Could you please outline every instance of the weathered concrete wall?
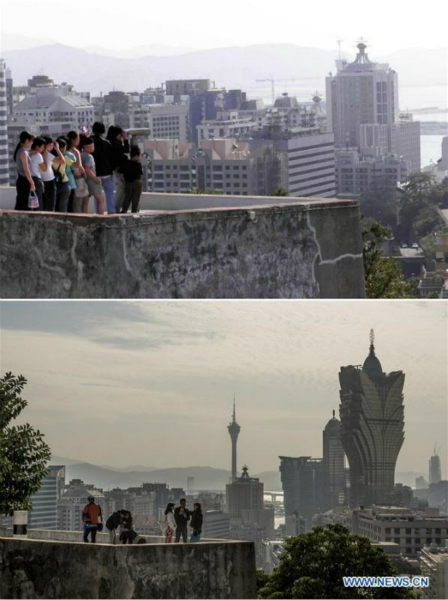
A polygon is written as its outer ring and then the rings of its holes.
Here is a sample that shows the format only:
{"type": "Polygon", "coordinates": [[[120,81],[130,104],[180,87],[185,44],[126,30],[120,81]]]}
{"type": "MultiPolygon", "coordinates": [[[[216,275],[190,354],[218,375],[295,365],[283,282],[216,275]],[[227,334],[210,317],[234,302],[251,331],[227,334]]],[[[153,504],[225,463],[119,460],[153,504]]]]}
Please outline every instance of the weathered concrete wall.
{"type": "Polygon", "coordinates": [[[263,207],[212,209],[116,216],[58,215],[46,213],[25,213],[6,211],[0,212],[0,269],[1,295],[5,298],[357,298],[364,297],[362,250],[358,205],[352,201],[326,200],[263,207]]]}
{"type": "Polygon", "coordinates": [[[140,599],[167,598],[256,598],[255,554],[253,543],[244,542],[194,544],[118,545],[88,544],[68,542],[41,541],[0,538],[0,598],[33,598],[40,599],[67,598],[136,598],[140,599]]]}

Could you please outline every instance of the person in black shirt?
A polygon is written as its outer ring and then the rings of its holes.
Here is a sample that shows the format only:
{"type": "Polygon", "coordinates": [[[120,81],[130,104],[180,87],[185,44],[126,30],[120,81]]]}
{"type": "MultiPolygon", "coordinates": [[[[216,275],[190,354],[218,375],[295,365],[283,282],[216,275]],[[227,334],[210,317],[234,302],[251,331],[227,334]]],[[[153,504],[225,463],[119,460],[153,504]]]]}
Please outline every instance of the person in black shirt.
{"type": "Polygon", "coordinates": [[[127,159],[130,149],[129,142],[127,138],[127,133],[123,128],[113,125],[108,128],[107,139],[111,144],[112,148],[112,157],[113,177],[115,188],[115,195],[114,199],[115,203],[115,209],[117,213],[121,212],[123,205],[125,193],[125,184],[123,176],[120,169],[127,159]]]}
{"type": "Polygon", "coordinates": [[[196,542],[200,542],[201,532],[202,534],[203,516],[202,511],[200,503],[193,503],[193,511],[191,514],[191,519],[189,524],[192,529],[192,533],[191,535],[190,542],[194,543],[196,542]]]}
{"type": "Polygon", "coordinates": [[[129,206],[132,206],[132,213],[138,212],[140,199],[142,188],[142,180],[143,172],[140,160],[141,154],[139,146],[132,146],[130,152],[130,158],[124,162],[120,168],[120,172],[123,174],[125,182],[125,196],[121,213],[127,213],[129,206]]]}
{"type": "Polygon", "coordinates": [[[178,544],[182,535],[183,543],[187,543],[187,528],[191,513],[186,507],[186,499],[180,499],[180,506],[177,507],[174,512],[174,515],[177,527],[176,530],[176,536],[175,540],[178,544]]]}
{"type": "Polygon", "coordinates": [[[113,173],[113,152],[111,142],[103,137],[107,131],[103,122],[95,122],[92,127],[94,146],[93,156],[95,161],[96,169],[96,176],[100,177],[106,200],[107,214],[115,214],[113,173]]]}

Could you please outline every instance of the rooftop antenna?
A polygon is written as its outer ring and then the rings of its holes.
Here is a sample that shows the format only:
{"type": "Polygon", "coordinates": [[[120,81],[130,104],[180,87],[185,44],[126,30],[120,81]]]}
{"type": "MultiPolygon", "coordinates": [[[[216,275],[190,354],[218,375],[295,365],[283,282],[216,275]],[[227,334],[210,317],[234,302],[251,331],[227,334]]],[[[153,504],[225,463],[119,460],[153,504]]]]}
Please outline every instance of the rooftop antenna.
{"type": "Polygon", "coordinates": [[[372,330],[371,328],[369,337],[370,343],[370,351],[373,352],[374,352],[374,346],[375,336],[373,328],[372,330]]]}
{"type": "Polygon", "coordinates": [[[342,58],[341,45],[344,40],[340,39],[338,39],[337,42],[338,46],[339,60],[343,59],[342,58]]]}

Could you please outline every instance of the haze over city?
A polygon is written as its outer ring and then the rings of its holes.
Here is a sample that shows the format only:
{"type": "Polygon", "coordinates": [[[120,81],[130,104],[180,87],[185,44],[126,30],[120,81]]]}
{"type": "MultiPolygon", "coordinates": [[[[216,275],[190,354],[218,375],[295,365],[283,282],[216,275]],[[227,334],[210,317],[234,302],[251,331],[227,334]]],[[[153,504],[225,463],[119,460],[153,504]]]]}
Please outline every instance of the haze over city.
{"type": "Polygon", "coordinates": [[[44,432],[54,454],[88,462],[122,467],[133,464],[160,467],[208,466],[230,468],[230,444],[226,427],[230,420],[234,392],[237,400],[237,417],[242,429],[239,439],[239,462],[249,464],[252,472],[278,469],[278,456],[322,455],[322,430],[339,404],[339,366],[362,364],[368,353],[370,328],[375,328],[375,350],[385,372],[404,370],[405,442],[398,459],[397,471],[426,471],[436,441],[441,446],[442,475],[446,468],[447,379],[447,306],[441,303],[411,301],[407,303],[319,302],[319,311],[313,302],[289,303],[232,302],[146,303],[141,302],[49,303],[2,303],[2,370],[25,375],[29,381],[25,395],[29,402],[25,418],[44,432]]]}
{"type": "MultiPolygon", "coordinates": [[[[290,17],[297,6],[296,2],[284,2],[280,7],[265,2],[229,0],[218,8],[204,0],[187,3],[174,0],[168,5],[161,3],[148,3],[137,0],[130,5],[117,2],[79,0],[76,4],[76,18],[72,28],[66,22],[63,28],[55,0],[43,0],[37,4],[23,0],[1,0],[2,30],[9,34],[34,39],[36,43],[58,43],[83,48],[95,47],[123,53],[140,46],[161,45],[167,48],[201,49],[271,43],[289,43],[332,50],[336,47],[336,40],[343,39],[352,52],[356,34],[374,40],[377,53],[396,51],[408,47],[440,48],[446,46],[446,21],[442,16],[446,10],[446,3],[442,0],[432,1],[430,10],[416,10],[412,4],[400,2],[392,3],[381,0],[366,5],[354,0],[349,0],[341,4],[326,2],[314,7],[318,14],[307,5],[303,5],[302,20],[290,17]]],[[[24,38],[22,48],[28,44],[24,38]]]]}

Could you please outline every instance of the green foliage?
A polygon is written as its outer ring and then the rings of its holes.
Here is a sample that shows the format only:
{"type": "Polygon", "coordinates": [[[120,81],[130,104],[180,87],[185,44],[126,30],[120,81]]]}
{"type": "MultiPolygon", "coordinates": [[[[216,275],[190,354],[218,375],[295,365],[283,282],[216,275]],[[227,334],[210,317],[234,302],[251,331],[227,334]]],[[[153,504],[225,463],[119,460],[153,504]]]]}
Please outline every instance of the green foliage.
{"type": "Polygon", "coordinates": [[[372,190],[362,195],[360,200],[360,204],[362,212],[366,217],[374,219],[383,225],[392,227],[396,224],[397,216],[397,203],[396,192],[394,189],[393,191],[376,187],[372,190]]]}
{"type": "Polygon", "coordinates": [[[190,191],[191,194],[201,195],[205,194],[212,195],[218,195],[222,193],[213,189],[208,189],[210,188],[205,189],[199,188],[195,186],[193,186],[190,191]]]}
{"type": "Polygon", "coordinates": [[[15,376],[7,372],[4,377],[0,379],[0,514],[9,515],[15,510],[28,510],[31,506],[30,497],[40,489],[42,480],[48,472],[47,464],[51,457],[50,447],[44,442],[43,435],[38,430],[34,430],[29,424],[11,425],[12,421],[18,417],[27,405],[27,401],[22,398],[21,394],[27,381],[22,375],[15,376]]]}
{"type": "Polygon", "coordinates": [[[364,244],[363,251],[363,256],[365,279],[366,294],[368,298],[373,299],[387,298],[388,299],[409,298],[416,297],[416,291],[414,285],[405,281],[399,266],[394,260],[383,255],[382,245],[391,235],[390,230],[382,226],[380,223],[373,221],[370,225],[362,229],[362,236],[364,244]]]}
{"type": "Polygon", "coordinates": [[[448,180],[446,179],[440,183],[437,183],[433,175],[427,172],[418,172],[410,174],[408,181],[403,186],[405,192],[400,203],[400,215],[401,225],[397,232],[397,236],[403,241],[409,243],[412,230],[418,237],[419,234],[417,230],[419,222],[426,220],[426,226],[422,235],[427,235],[429,232],[428,227],[431,222],[431,218],[428,222],[428,216],[432,214],[432,219],[433,231],[441,225],[441,220],[436,215],[436,208],[445,206],[448,202],[448,180]]]}
{"type": "Polygon", "coordinates": [[[279,186],[273,191],[272,196],[281,196],[283,197],[288,196],[288,192],[286,188],[279,186]]]}
{"type": "Polygon", "coordinates": [[[274,599],[319,598],[323,599],[356,598],[378,599],[413,598],[411,592],[404,588],[345,588],[343,582],[344,576],[393,576],[399,573],[382,550],[374,547],[367,538],[351,535],[348,529],[340,525],[330,525],[324,528],[319,526],[311,532],[288,539],[285,545],[285,553],[281,556],[279,565],[270,576],[266,585],[259,590],[259,598],[274,599]]]}

